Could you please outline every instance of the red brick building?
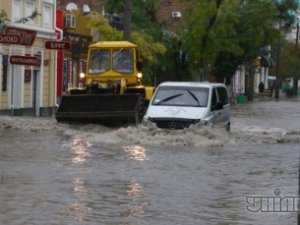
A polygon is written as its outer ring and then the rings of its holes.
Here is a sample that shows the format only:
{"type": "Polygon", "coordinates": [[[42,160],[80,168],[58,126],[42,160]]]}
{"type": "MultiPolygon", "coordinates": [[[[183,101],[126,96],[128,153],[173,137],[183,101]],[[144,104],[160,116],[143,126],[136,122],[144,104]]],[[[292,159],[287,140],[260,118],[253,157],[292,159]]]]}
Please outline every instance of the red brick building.
{"type": "Polygon", "coordinates": [[[57,8],[61,9],[65,9],[66,5],[72,2],[76,4],[78,7],[82,9],[83,5],[88,5],[90,6],[92,10],[100,12],[102,11],[104,4],[105,1],[103,0],[57,0],[57,8]]]}
{"type": "Polygon", "coordinates": [[[188,5],[182,1],[180,0],[161,0],[161,3],[159,8],[156,14],[157,21],[162,24],[166,26],[169,30],[174,32],[178,31],[183,23],[184,23],[186,11],[188,7],[188,5]]]}
{"type": "MultiPolygon", "coordinates": [[[[157,21],[166,27],[171,31],[175,32],[179,30],[185,19],[185,11],[186,11],[188,7],[186,3],[185,3],[181,0],[161,0],[161,3],[158,10],[156,14],[156,17],[157,21]]],[[[76,4],[78,7],[78,9],[82,9],[83,5],[87,5],[92,9],[90,10],[101,12],[104,10],[105,0],[57,0],[57,8],[61,9],[65,9],[68,4],[72,2],[76,4]]]]}

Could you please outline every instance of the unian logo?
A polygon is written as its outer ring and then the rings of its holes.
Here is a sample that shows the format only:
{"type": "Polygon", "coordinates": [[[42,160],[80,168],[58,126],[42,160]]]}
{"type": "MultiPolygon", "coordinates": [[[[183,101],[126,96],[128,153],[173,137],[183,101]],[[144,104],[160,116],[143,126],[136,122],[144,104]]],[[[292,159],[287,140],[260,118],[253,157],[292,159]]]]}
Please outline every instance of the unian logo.
{"type": "Polygon", "coordinates": [[[246,203],[247,203],[246,207],[249,212],[254,213],[272,213],[270,212],[277,213],[298,212],[299,210],[300,201],[299,200],[299,196],[286,195],[282,195],[280,189],[275,189],[274,191],[274,195],[257,195],[247,196],[246,199],[246,203]]]}

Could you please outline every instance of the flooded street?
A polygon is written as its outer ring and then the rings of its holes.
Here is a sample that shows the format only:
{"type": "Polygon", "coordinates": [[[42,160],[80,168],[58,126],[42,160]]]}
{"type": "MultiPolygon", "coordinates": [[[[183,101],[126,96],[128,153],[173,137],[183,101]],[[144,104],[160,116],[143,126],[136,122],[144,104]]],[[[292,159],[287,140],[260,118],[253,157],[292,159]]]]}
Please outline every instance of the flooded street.
{"type": "Polygon", "coordinates": [[[283,196],[296,196],[298,189],[298,178],[300,131],[300,102],[295,100],[276,102],[258,102],[233,108],[232,134],[228,134],[215,128],[193,128],[182,131],[164,131],[153,128],[125,128],[114,130],[95,125],[89,125],[82,127],[63,125],[51,125],[54,120],[29,121],[19,119],[3,118],[0,131],[0,224],[11,225],[31,224],[35,225],[92,225],[96,224],[115,225],[181,225],[210,224],[214,225],[253,224],[296,224],[296,212],[283,213],[251,212],[247,209],[247,196],[274,196],[275,190],[283,196]]]}

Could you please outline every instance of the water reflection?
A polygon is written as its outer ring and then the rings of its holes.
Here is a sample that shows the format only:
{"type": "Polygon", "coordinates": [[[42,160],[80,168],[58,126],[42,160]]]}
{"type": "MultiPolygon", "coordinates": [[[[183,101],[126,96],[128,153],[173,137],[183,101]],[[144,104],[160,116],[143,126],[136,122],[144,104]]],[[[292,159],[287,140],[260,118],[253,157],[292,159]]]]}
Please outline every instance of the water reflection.
{"type": "Polygon", "coordinates": [[[84,198],[86,197],[87,189],[83,180],[79,177],[75,177],[73,180],[72,185],[73,183],[73,190],[76,195],[80,198],[84,198]]]}
{"type": "Polygon", "coordinates": [[[127,190],[127,194],[131,201],[128,205],[127,209],[123,215],[126,215],[126,217],[140,217],[144,216],[146,207],[150,204],[149,203],[145,198],[145,194],[143,186],[134,179],[129,183],[127,190]]]}
{"type": "Polygon", "coordinates": [[[123,147],[124,151],[128,154],[130,158],[138,161],[142,161],[146,160],[146,151],[144,147],[136,145],[132,145],[134,146],[125,146],[123,147]]]}
{"type": "Polygon", "coordinates": [[[74,217],[76,221],[80,223],[84,223],[87,219],[88,215],[91,210],[92,209],[87,206],[88,193],[88,189],[84,181],[81,177],[74,177],[72,181],[73,191],[74,194],[77,200],[77,201],[67,206],[67,211],[70,216],[74,217]]]}
{"type": "Polygon", "coordinates": [[[144,195],[144,190],[142,186],[137,182],[134,179],[133,182],[132,180],[128,186],[127,193],[129,197],[134,198],[140,197],[144,195]]]}
{"type": "Polygon", "coordinates": [[[89,208],[82,204],[78,203],[73,203],[75,204],[70,204],[67,208],[67,210],[68,214],[75,217],[76,221],[82,224],[86,221],[88,213],[90,210],[89,208]]]}
{"type": "Polygon", "coordinates": [[[86,161],[90,155],[90,154],[88,151],[88,150],[91,145],[86,139],[76,136],[78,137],[74,137],[74,138],[72,141],[71,150],[73,155],[72,160],[72,161],[74,164],[78,164],[82,163],[86,161]]]}

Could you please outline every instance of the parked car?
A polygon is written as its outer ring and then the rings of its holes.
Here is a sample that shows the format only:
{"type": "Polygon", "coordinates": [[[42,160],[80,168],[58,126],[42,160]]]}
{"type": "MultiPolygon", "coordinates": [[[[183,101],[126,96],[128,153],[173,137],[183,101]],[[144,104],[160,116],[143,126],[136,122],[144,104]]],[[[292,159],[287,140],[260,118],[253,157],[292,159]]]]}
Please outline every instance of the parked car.
{"type": "Polygon", "coordinates": [[[153,97],[150,102],[148,109],[144,117],[144,121],[150,121],[156,124],[160,128],[165,128],[182,129],[198,123],[216,125],[214,124],[224,125],[227,130],[230,131],[230,107],[228,93],[225,84],[202,82],[166,82],[159,85],[155,92],[153,97]]]}

